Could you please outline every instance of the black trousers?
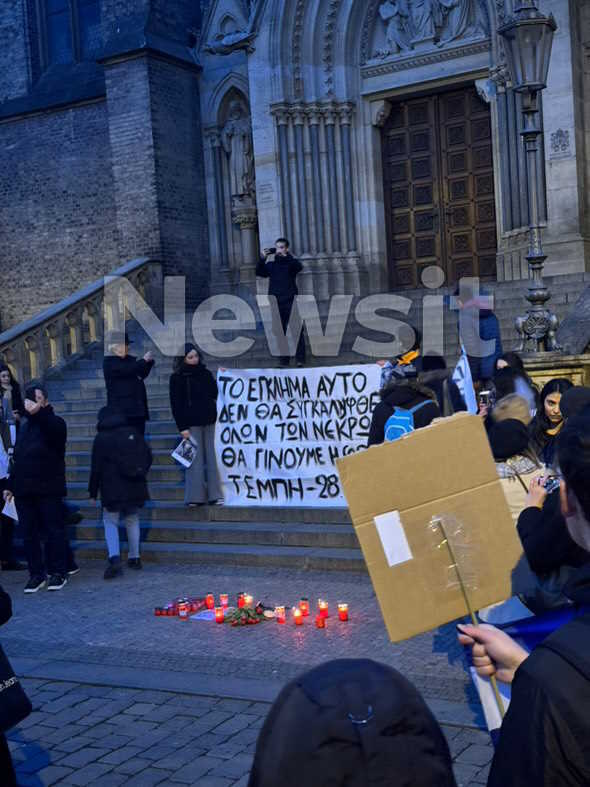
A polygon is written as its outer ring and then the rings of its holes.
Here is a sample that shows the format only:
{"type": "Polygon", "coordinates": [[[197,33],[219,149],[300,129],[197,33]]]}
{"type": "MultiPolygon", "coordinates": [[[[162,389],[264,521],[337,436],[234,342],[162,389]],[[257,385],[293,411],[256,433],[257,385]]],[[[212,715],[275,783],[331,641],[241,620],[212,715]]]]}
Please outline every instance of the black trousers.
{"type": "Polygon", "coordinates": [[[60,574],[65,576],[67,568],[67,546],[62,497],[21,496],[15,498],[18,517],[23,529],[25,550],[29,571],[31,577],[42,577],[46,575],[60,574]],[[42,541],[46,540],[46,563],[43,556],[42,541]]]}
{"type": "Polygon", "coordinates": [[[0,783],[5,787],[16,787],[17,783],[10,752],[6,738],[4,734],[0,733],[0,775],[2,778],[0,783]]]}
{"type": "Polygon", "coordinates": [[[146,417],[127,416],[127,420],[128,424],[134,428],[143,436],[145,435],[146,421],[146,417]]]}
{"type": "MultiPolygon", "coordinates": [[[[282,302],[278,301],[278,308],[283,332],[286,332],[293,307],[293,300],[282,302]]],[[[297,345],[296,352],[296,361],[301,364],[305,363],[306,353],[304,337],[302,328],[297,345]]],[[[280,356],[280,363],[283,365],[289,365],[290,356],[280,356]]]]}
{"type": "MultiPolygon", "coordinates": [[[[13,560],[13,540],[15,524],[14,520],[0,513],[0,562],[9,562],[13,560]]],[[[0,509],[3,507],[4,503],[2,494],[6,488],[7,479],[0,479],[0,509]]]]}

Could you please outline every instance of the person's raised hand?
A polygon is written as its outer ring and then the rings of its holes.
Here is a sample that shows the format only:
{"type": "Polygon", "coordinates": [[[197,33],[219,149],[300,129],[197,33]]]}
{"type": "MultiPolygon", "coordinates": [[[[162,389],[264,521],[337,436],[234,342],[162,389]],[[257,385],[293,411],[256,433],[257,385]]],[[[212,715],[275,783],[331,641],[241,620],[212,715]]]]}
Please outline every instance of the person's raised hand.
{"type": "Polygon", "coordinates": [[[191,433],[189,429],[185,429],[187,430],[182,430],[180,433],[182,438],[185,439],[190,439],[191,435],[191,433]]]}
{"type": "Polygon", "coordinates": [[[544,486],[546,479],[546,475],[541,475],[532,479],[529,486],[529,491],[526,498],[526,507],[533,507],[542,508],[547,497],[547,491],[544,486]]]}
{"type": "Polygon", "coordinates": [[[484,419],[486,418],[489,412],[489,405],[488,405],[481,403],[479,404],[478,415],[480,416],[484,419]]]}
{"type": "Polygon", "coordinates": [[[153,360],[153,355],[151,351],[147,351],[143,357],[143,360],[149,363],[150,362],[153,360]]]}
{"type": "Polygon", "coordinates": [[[29,415],[34,415],[38,413],[41,409],[41,403],[33,401],[29,399],[24,399],[24,405],[25,409],[29,415]]]}
{"type": "Polygon", "coordinates": [[[462,624],[457,625],[459,642],[463,645],[472,647],[473,665],[480,676],[487,677],[494,675],[501,681],[505,683],[511,683],[518,668],[528,656],[528,652],[514,641],[511,637],[501,630],[493,626],[485,624],[477,625],[462,624]]]}
{"type": "Polygon", "coordinates": [[[8,490],[4,490],[3,493],[3,497],[4,501],[8,503],[8,502],[12,501],[13,497],[13,493],[8,490]]]}

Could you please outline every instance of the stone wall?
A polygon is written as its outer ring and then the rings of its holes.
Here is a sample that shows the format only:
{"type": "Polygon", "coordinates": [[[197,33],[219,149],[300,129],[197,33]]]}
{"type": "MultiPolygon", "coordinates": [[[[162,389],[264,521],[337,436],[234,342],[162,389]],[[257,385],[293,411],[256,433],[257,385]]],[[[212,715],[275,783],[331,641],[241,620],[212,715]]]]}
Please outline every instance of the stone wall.
{"type": "Polygon", "coordinates": [[[28,88],[28,77],[29,71],[27,59],[27,43],[25,17],[26,3],[21,0],[4,0],[0,5],[0,103],[24,94],[28,88]]]}
{"type": "Polygon", "coordinates": [[[119,265],[116,242],[113,186],[106,106],[103,101],[79,107],[31,116],[0,124],[0,317],[2,330],[29,317],[119,265]]]}

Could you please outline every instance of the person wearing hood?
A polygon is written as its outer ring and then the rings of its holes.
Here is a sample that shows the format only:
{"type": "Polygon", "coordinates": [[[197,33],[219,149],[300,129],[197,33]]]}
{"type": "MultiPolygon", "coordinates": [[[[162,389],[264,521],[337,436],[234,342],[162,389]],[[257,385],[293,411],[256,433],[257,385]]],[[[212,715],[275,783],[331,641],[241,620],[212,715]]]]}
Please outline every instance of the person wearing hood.
{"type": "MultiPolygon", "coordinates": [[[[499,681],[511,683],[511,702],[503,721],[488,780],[488,787],[506,787],[567,785],[571,787],[590,784],[590,658],[590,613],[586,610],[590,602],[590,564],[585,564],[574,573],[563,590],[578,611],[574,619],[557,629],[529,653],[502,631],[492,626],[458,625],[460,643],[471,647],[474,666],[480,675],[486,677],[495,674],[499,681]]],[[[557,439],[557,454],[563,478],[560,483],[559,502],[570,536],[582,550],[590,551],[590,416],[584,413],[568,420],[557,439]]],[[[542,476],[531,488],[529,503],[536,506],[536,486],[542,496],[542,476]]]]}
{"type": "Polygon", "coordinates": [[[104,573],[104,579],[112,579],[122,574],[118,526],[121,519],[126,526],[128,543],[128,567],[135,570],[141,570],[139,510],[149,498],[147,483],[147,475],[152,462],[152,454],[146,441],[128,421],[124,414],[107,406],[99,411],[96,437],[93,444],[89,485],[89,497],[95,501],[100,495],[103,512],[103,522],[108,553],[108,564],[104,573]]]}
{"type": "Polygon", "coordinates": [[[460,313],[459,318],[459,329],[461,341],[465,348],[467,355],[474,385],[482,384],[493,377],[496,366],[496,362],[503,352],[500,327],[497,317],[490,308],[490,297],[476,291],[463,280],[459,289],[455,292],[460,313]],[[491,349],[485,352],[486,343],[491,344],[491,349]]]}
{"type": "Polygon", "coordinates": [[[306,672],[285,686],[271,708],[258,737],[248,787],[373,787],[456,787],[448,744],[437,721],[416,688],[395,669],[368,659],[342,659],[327,662],[306,672]]]}
{"type": "Polygon", "coordinates": [[[24,593],[33,593],[45,586],[49,572],[48,590],[58,591],[67,583],[67,544],[62,500],[66,495],[65,453],[67,436],[67,427],[65,421],[55,414],[49,402],[47,390],[41,382],[32,381],[26,390],[24,405],[26,416],[19,428],[15,447],[13,468],[7,482],[7,488],[4,492],[5,501],[14,498],[19,521],[23,529],[25,549],[30,577],[24,593]],[[45,562],[41,546],[42,535],[47,539],[45,562]]]}
{"type": "Polygon", "coordinates": [[[141,435],[145,434],[146,423],[149,419],[149,413],[146,386],[144,381],[150,373],[154,365],[154,360],[151,352],[146,352],[141,360],[129,354],[129,346],[131,341],[127,332],[112,332],[106,339],[105,345],[109,354],[105,355],[103,363],[103,371],[107,395],[107,406],[117,410],[125,415],[129,424],[135,427],[141,435]]]}
{"type": "Polygon", "coordinates": [[[453,370],[447,368],[445,360],[442,356],[434,353],[428,353],[422,357],[422,370],[418,375],[419,383],[428,387],[435,392],[441,414],[445,417],[450,416],[457,412],[466,411],[466,405],[457,385],[452,379],[453,370]]]}
{"type": "Polygon", "coordinates": [[[202,360],[196,347],[189,343],[184,346],[183,354],[175,359],[174,371],[169,383],[171,410],[178,429],[182,438],[192,440],[198,450],[191,466],[185,469],[185,505],[218,504],[223,497],[219,478],[215,448],[215,426],[217,418],[217,405],[218,387],[215,379],[202,360]]]}
{"type": "Polygon", "coordinates": [[[414,413],[413,420],[415,429],[427,426],[441,414],[436,395],[430,388],[420,383],[416,374],[410,375],[407,368],[404,370],[397,368],[392,375],[390,382],[380,390],[381,401],[377,404],[373,412],[369,433],[368,446],[384,443],[385,424],[396,409],[407,410],[420,406],[414,413]]]}

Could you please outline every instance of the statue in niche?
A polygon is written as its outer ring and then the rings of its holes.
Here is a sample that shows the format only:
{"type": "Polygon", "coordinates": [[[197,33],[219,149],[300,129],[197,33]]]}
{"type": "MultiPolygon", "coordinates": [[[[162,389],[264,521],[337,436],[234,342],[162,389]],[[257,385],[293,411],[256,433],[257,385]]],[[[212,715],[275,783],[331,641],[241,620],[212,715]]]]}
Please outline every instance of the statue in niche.
{"type": "Polygon", "coordinates": [[[264,4],[264,0],[245,0],[245,9],[248,20],[247,26],[243,29],[238,29],[237,26],[230,30],[226,29],[221,29],[216,35],[214,40],[207,43],[204,47],[204,51],[211,54],[226,55],[238,50],[245,50],[249,53],[254,51],[254,41],[257,35],[257,24],[264,4]]]}
{"type": "Polygon", "coordinates": [[[254,197],[254,163],[250,120],[242,103],[238,100],[232,100],[229,106],[228,118],[221,132],[221,143],[229,159],[230,187],[230,192],[232,199],[244,200],[245,197],[254,197]]]}
{"type": "Polygon", "coordinates": [[[489,24],[480,0],[386,0],[379,6],[379,15],[387,26],[386,31],[387,48],[375,52],[376,57],[386,57],[414,49],[416,45],[432,44],[443,46],[454,40],[479,37],[489,35],[489,24]]]}

